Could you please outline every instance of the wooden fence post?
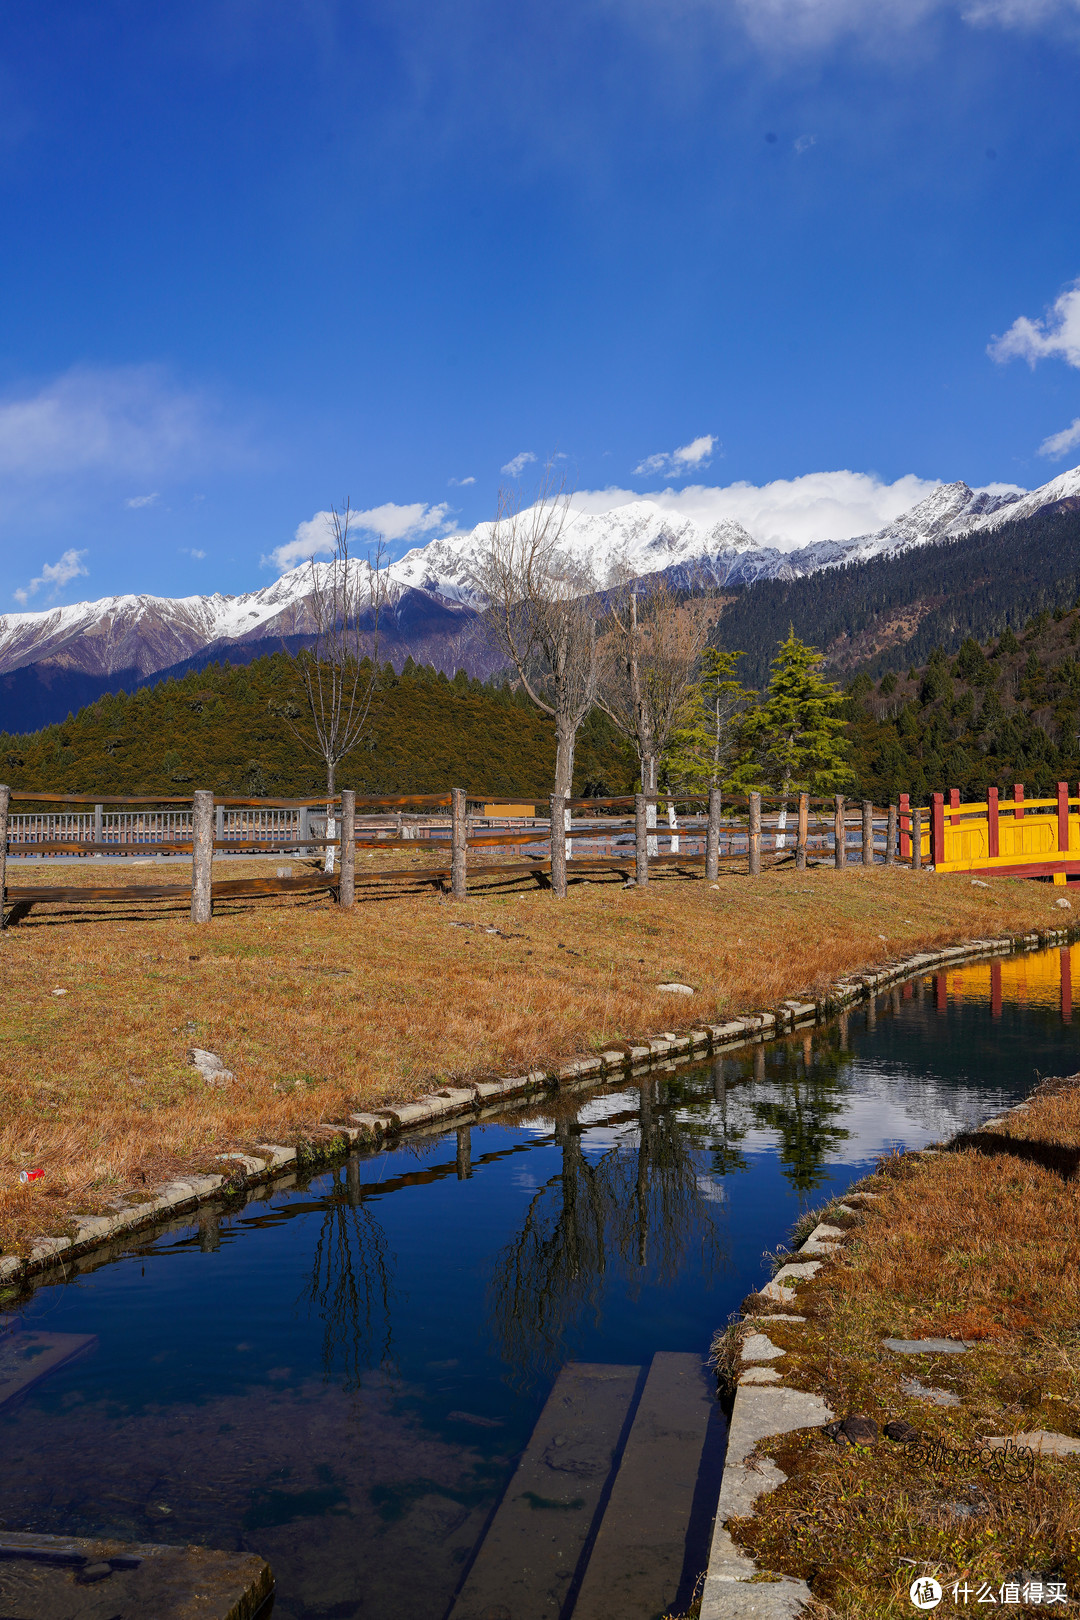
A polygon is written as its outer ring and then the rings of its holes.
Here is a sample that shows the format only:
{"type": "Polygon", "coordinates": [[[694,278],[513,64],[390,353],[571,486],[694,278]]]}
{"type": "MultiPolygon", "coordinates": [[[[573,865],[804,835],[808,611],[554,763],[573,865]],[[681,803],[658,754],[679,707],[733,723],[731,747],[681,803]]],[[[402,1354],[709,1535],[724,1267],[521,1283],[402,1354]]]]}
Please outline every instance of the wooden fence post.
{"type": "Polygon", "coordinates": [[[912,870],[922,870],[922,834],[923,812],[921,808],[916,808],[912,813],[912,831],[911,864],[912,870]]]}
{"type": "Polygon", "coordinates": [[[761,792],[751,792],[749,796],[749,839],[748,862],[749,876],[759,876],[761,869],[761,792]]]}
{"type": "Polygon", "coordinates": [[[649,880],[648,848],[647,806],[645,794],[635,794],[635,878],[638,886],[647,885],[649,880]]]}
{"type": "Polygon", "coordinates": [[[888,810],[888,818],[886,840],[885,865],[895,865],[897,853],[897,842],[898,822],[897,805],[890,803],[888,810]]]}
{"type": "Polygon", "coordinates": [[[931,823],[931,845],[930,849],[931,863],[936,869],[945,858],[944,821],[944,794],[936,791],[932,796],[931,823]]]}
{"type": "Polygon", "coordinates": [[[837,794],[835,798],[834,821],[834,864],[837,869],[844,868],[846,860],[845,799],[843,795],[837,794]]]}
{"type": "Polygon", "coordinates": [[[911,843],[910,795],[902,792],[899,797],[899,822],[900,832],[899,855],[901,860],[911,859],[911,843]]]}
{"type": "Polygon", "coordinates": [[[461,899],[466,897],[467,826],[466,821],[466,797],[464,789],[454,788],[451,793],[452,843],[451,860],[451,892],[454,898],[461,899]]]}
{"type": "Polygon", "coordinates": [[[708,802],[708,820],[706,838],[705,881],[715,882],[719,877],[719,845],[721,810],[721,795],[718,789],[710,787],[708,802]]]}
{"type": "Polygon", "coordinates": [[[1014,819],[1018,820],[1023,819],[1024,815],[1023,801],[1024,799],[1024,786],[1022,783],[1014,784],[1013,793],[1015,805],[1014,812],[1014,819]]]}
{"type": "Polygon", "coordinates": [[[873,805],[871,801],[862,801],[861,858],[863,866],[872,866],[874,858],[873,835],[873,805]]]}
{"type": "Polygon", "coordinates": [[[8,831],[8,821],[10,801],[10,788],[6,785],[0,785],[0,931],[5,927],[4,916],[8,831]]]}
{"type": "Polygon", "coordinates": [[[997,857],[1000,853],[999,798],[999,790],[994,785],[988,788],[988,857],[997,857]]]}
{"type": "Polygon", "coordinates": [[[796,870],[804,871],[806,867],[808,832],[808,817],[809,797],[808,793],[801,792],[798,799],[798,823],[795,858],[796,870]]]}
{"type": "Polygon", "coordinates": [[[352,909],[355,901],[355,874],[356,852],[355,823],[355,790],[343,789],[341,793],[341,809],[339,905],[346,910],[352,909]]]}
{"type": "Polygon", "coordinates": [[[193,800],[193,860],[191,902],[191,921],[200,924],[210,922],[212,914],[212,871],[214,828],[214,799],[212,791],[200,790],[195,792],[193,800]]]}
{"type": "Polygon", "coordinates": [[[550,799],[550,827],[551,881],[552,893],[559,898],[565,898],[567,893],[566,818],[566,804],[564,795],[552,795],[550,799]]]}

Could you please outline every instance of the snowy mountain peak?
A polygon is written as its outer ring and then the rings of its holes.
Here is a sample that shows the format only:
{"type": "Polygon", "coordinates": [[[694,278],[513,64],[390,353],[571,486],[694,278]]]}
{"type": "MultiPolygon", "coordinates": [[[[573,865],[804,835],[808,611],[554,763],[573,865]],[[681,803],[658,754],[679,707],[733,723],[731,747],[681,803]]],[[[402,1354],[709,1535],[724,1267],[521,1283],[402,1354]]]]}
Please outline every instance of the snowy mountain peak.
{"type": "MultiPolygon", "coordinates": [[[[1062,501],[1080,502],[1080,467],[1029,493],[1004,484],[974,491],[963,481],[940,485],[904,514],[874,533],[817,543],[786,551],[758,541],[736,520],[724,517],[708,526],[644,497],[600,511],[572,508],[561,540],[567,554],[601,586],[626,569],[643,576],[663,572],[678,580],[723,586],[751,583],[760,579],[792,579],[824,568],[901,552],[1021,518],[1062,501]]],[[[170,599],[137,593],[0,616],[0,674],[36,664],[105,678],[119,672],[144,677],[216,648],[227,658],[229,649],[310,631],[311,565],[303,563],[257,591],[235,596],[217,594],[170,599]]],[[[390,567],[391,578],[402,589],[394,630],[404,640],[422,623],[426,635],[452,634],[480,603],[472,579],[492,526],[485,522],[469,532],[440,537],[409,551],[390,567]]]]}

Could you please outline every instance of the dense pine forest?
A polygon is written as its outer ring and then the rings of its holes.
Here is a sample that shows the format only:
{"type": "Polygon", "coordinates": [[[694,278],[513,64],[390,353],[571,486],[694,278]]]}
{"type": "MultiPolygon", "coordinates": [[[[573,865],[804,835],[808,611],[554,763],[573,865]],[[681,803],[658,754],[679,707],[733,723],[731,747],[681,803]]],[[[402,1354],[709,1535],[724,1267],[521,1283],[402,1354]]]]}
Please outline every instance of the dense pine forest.
{"type": "Polygon", "coordinates": [[[1052,794],[1056,781],[1069,780],[1075,793],[1080,770],[1080,604],[1037,613],[1017,635],[1010,629],[984,643],[967,637],[952,658],[939,646],[922,667],[885,675],[876,683],[864,672],[848,685],[848,716],[851,760],[863,793],[881,803],[906,790],[924,803],[929,792],[957,786],[965,798],[982,798],[989,784],[1007,791],[1016,781],[1042,796],[1052,794]]]}
{"type": "Polygon", "coordinates": [[[1011,626],[1014,632],[1039,613],[1069,606],[1080,596],[1080,511],[1056,508],[1000,528],[862,563],[827,569],[795,581],[761,581],[741,591],[725,609],[716,636],[723,647],[743,650],[739,678],[757,689],[765,683],[777,643],[792,625],[797,637],[820,648],[833,675],[845,680],[864,670],[874,677],[926,664],[938,645],[953,653],[968,636],[984,644],[1011,626]]]}
{"type": "MultiPolygon", "coordinates": [[[[295,726],[305,735],[305,708],[292,661],[277,653],[244,666],[215,665],[129,693],[106,694],[63,722],[27,735],[0,735],[0,777],[13,787],[77,793],[180,795],[201,787],[223,794],[280,797],[314,795],[325,787],[325,766],[296,736],[295,726]]],[[[507,685],[485,684],[460,672],[454,679],[408,661],[399,676],[387,664],[379,683],[369,735],[338,769],[338,783],[368,794],[424,793],[458,785],[473,793],[547,797],[555,768],[553,724],[507,685]]],[[[638,768],[635,757],[601,715],[594,713],[578,735],[575,792],[630,791],[638,768]]]]}

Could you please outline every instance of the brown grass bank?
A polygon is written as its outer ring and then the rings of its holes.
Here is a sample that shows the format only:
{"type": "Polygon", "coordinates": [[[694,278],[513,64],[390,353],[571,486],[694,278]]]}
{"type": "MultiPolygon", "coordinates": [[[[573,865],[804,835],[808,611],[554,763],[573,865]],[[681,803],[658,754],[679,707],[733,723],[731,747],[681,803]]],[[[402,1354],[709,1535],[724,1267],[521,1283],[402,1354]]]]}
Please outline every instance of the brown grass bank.
{"type": "MultiPolygon", "coordinates": [[[[211,1163],[214,1154],[264,1140],[288,1141],[349,1111],[418,1095],[449,1080],[520,1071],[668,1029],[688,1029],[803,992],[820,993],[837,977],[934,945],[1061,924],[1060,890],[1012,879],[977,888],[967,880],[889,869],[768,873],[757,880],[725,874],[718,886],[669,873],[639,892],[616,879],[574,886],[564,903],[543,892],[491,888],[459,902],[429,893],[394,899],[362,897],[348,915],[324,898],[232,903],[202,929],[191,925],[181,904],[133,910],[115,904],[79,913],[45,906],[0,939],[0,1250],[23,1252],[36,1234],[61,1232],[71,1215],[104,1209],[120,1194],[211,1163]],[[193,1044],[216,1051],[237,1078],[225,1087],[208,1086],[186,1060],[193,1044]],[[671,979],[693,986],[692,998],[660,993],[656,986],[671,979]],[[40,1165],[44,1178],[23,1188],[18,1172],[40,1165]]],[[[88,882],[86,863],[19,870],[19,883],[88,882]]]]}
{"type": "MultiPolygon", "coordinates": [[[[790,1478],[735,1530],[762,1568],[808,1579],[823,1611],[849,1620],[911,1615],[908,1587],[916,1575],[934,1575],[946,1591],[938,1613],[952,1614],[1000,1599],[1004,1582],[1042,1592],[1012,1612],[1042,1612],[1051,1583],[1066,1587],[1071,1602],[1049,1612],[1073,1613],[1080,1590],[1080,1456],[1039,1455],[997,1473],[982,1447],[986,1438],[1048,1433],[1080,1438],[1080,1182],[1009,1153],[986,1156],[970,1149],[931,1156],[894,1156],[862,1188],[876,1197],[848,1196],[859,1215],[826,1217],[851,1228],[845,1246],[797,1296],[806,1325],[776,1323],[768,1333],[786,1351],[784,1383],[821,1393],[840,1419],[859,1413],[879,1424],[904,1422],[922,1438],[905,1444],[882,1435],[871,1445],[847,1445],[812,1430],[762,1447],[790,1478]],[[883,1339],[950,1338],[969,1342],[967,1353],[908,1356],[886,1350],[883,1339]],[[937,1405],[917,1385],[955,1397],[955,1404],[937,1405]]],[[[1014,1127],[1017,1138],[1080,1140],[1080,1083],[1040,1089],[1014,1127]]]]}

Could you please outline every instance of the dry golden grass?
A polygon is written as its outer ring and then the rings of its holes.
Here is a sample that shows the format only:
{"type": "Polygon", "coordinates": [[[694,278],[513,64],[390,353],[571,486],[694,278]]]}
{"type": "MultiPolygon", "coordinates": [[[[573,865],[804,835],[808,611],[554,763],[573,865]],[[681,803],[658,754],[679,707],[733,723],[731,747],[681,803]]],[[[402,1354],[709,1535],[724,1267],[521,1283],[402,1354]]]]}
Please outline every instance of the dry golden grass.
{"type": "MultiPolygon", "coordinates": [[[[967,1151],[920,1159],[896,1157],[867,1186],[880,1195],[855,1222],[844,1252],[798,1295],[806,1326],[770,1328],[773,1339],[788,1349],[785,1381],[822,1393],[839,1417],[858,1411],[883,1424],[898,1417],[951,1448],[978,1448],[983,1438],[1039,1430],[1080,1436],[1080,1202],[1075,1181],[1008,1155],[989,1158],[967,1151]],[[884,1337],[940,1337],[977,1341],[965,1355],[902,1357],[882,1348],[884,1337]],[[940,1407],[902,1389],[900,1380],[913,1378],[959,1396],[959,1406],[940,1407]]],[[[810,1578],[815,1595],[846,1620],[911,1614],[907,1588],[917,1572],[934,1574],[945,1588],[957,1580],[998,1585],[1020,1571],[1065,1581],[1073,1594],[1080,1585],[1080,1460],[1038,1459],[1032,1479],[995,1480],[971,1458],[962,1464],[929,1465],[883,1437],[873,1448],[843,1448],[816,1432],[805,1432],[776,1446],[764,1446],[790,1478],[737,1532],[765,1567],[810,1578]]],[[[1045,1139],[1054,1117],[1038,1117],[1054,1099],[1035,1097],[1029,1118],[1045,1139]]]]}
{"type": "MultiPolygon", "coordinates": [[[[614,879],[573,885],[564,903],[514,878],[457,902],[430,890],[391,899],[361,889],[354,912],[343,914],[325,897],[230,902],[204,927],[193,926],[181,901],[140,908],[114,902],[80,910],[43,907],[1,937],[0,964],[4,1013],[0,1041],[0,1247],[22,1250],[36,1234],[62,1232],[71,1216],[251,1142],[292,1139],[351,1110],[419,1095],[452,1078],[515,1072],[674,1027],[686,1028],[824,988],[837,977],[929,945],[1061,923],[1050,887],[1010,879],[977,889],[961,878],[914,875],[906,870],[822,869],[724,877],[715,889],[697,877],[662,876],[639,892],[614,879]],[[237,1080],[225,1088],[208,1087],[185,1059],[192,1044],[218,1052],[237,1080]],[[693,999],[660,994],[656,985],[674,978],[696,987],[693,999]],[[17,1172],[32,1165],[44,1168],[44,1179],[21,1188],[17,1172]]],[[[86,862],[8,869],[13,885],[183,880],[185,867],[150,861],[143,867],[86,862]]],[[[221,877],[267,872],[264,863],[222,862],[221,877]]],[[[400,850],[362,864],[401,867],[400,850]]]]}

